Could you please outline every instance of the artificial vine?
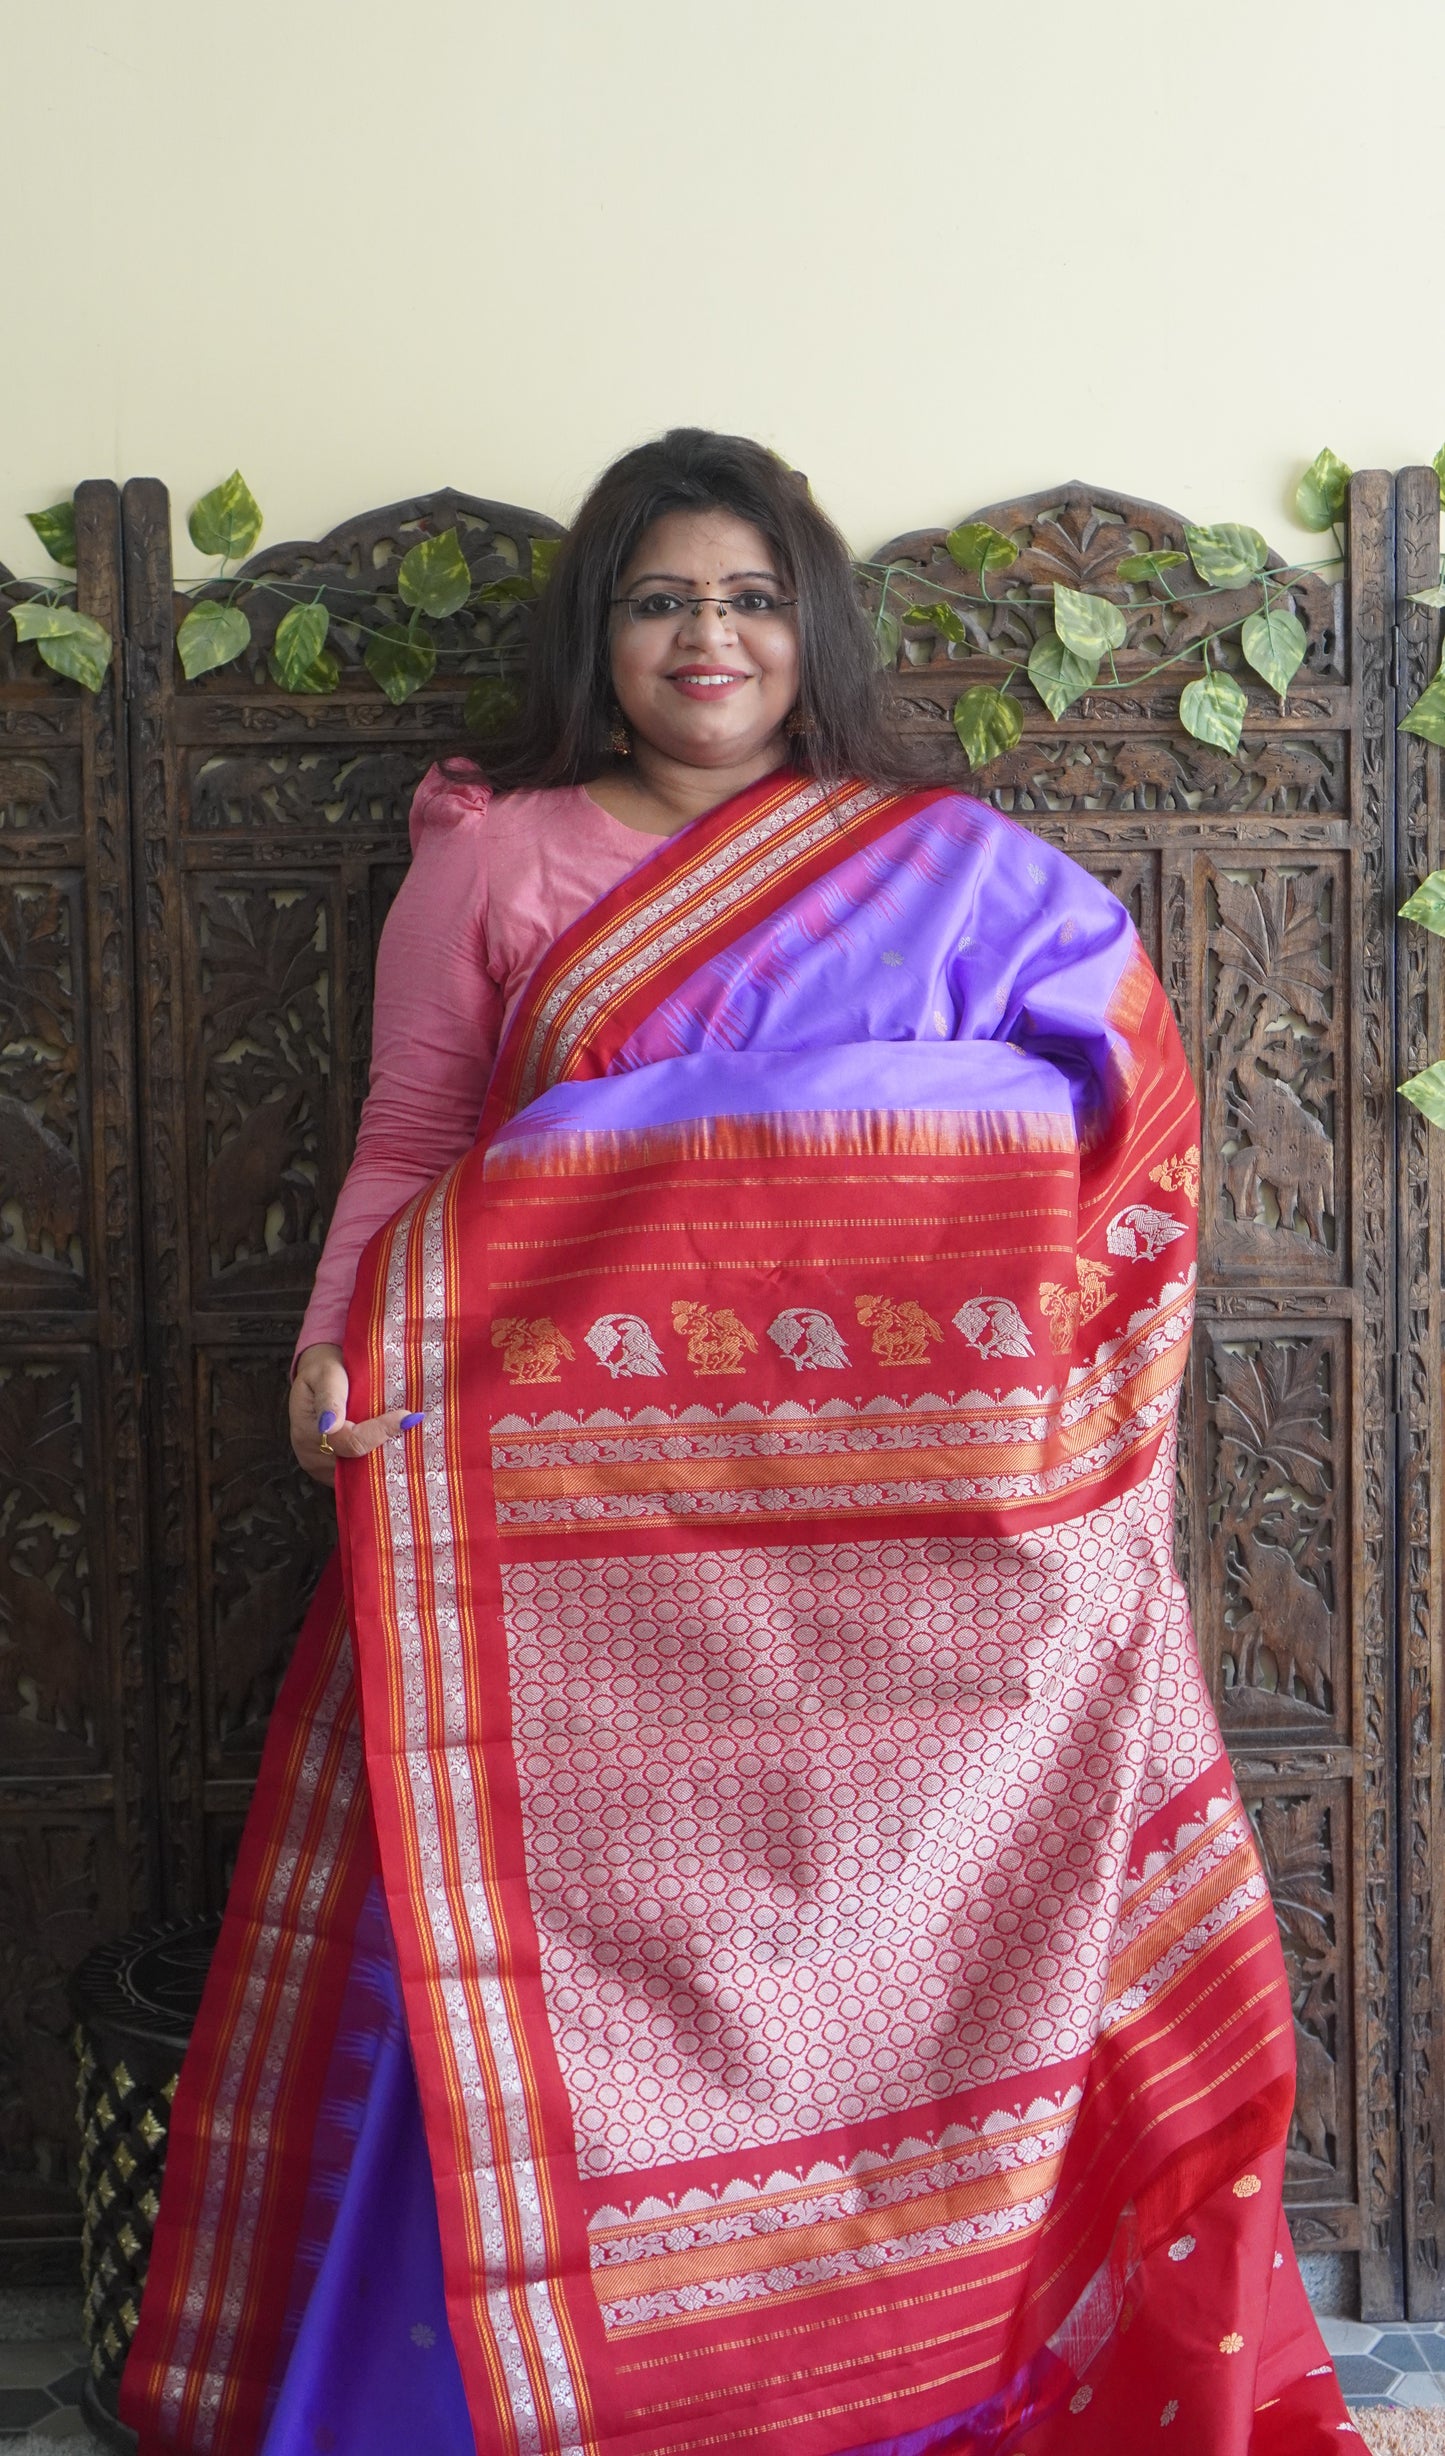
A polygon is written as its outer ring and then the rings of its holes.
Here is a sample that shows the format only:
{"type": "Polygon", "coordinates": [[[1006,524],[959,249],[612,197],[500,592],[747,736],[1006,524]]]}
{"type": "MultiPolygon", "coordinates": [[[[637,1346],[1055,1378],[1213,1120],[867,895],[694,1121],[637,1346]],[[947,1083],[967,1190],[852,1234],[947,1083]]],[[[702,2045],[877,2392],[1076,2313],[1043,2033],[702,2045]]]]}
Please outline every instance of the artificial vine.
{"type": "MultiPolygon", "coordinates": [[[[1291,581],[1341,564],[1350,467],[1325,447],[1299,479],[1294,498],[1297,518],[1310,532],[1334,531],[1337,553],[1325,562],[1271,567],[1261,532],[1240,522],[1184,526],[1184,548],[1127,555],[1115,567],[1120,582],[1156,587],[1170,603],[1194,602],[1257,587],[1259,600],[1141,674],[1120,677],[1115,654],[1127,641],[1127,613],[1109,597],[1049,582],[1052,621],[1001,683],[966,687],[950,714],[969,765],[984,766],[1019,744],[1025,711],[1009,686],[1023,672],[1055,720],[1084,696],[1132,690],[1198,652],[1201,670],[1181,688],[1177,716],[1186,733],[1231,755],[1238,750],[1249,702],[1240,681],[1217,660],[1221,643],[1236,632],[1243,660],[1285,704],[1308,647],[1305,628],[1286,600],[1291,581]],[[1203,585],[1186,590],[1170,577],[1188,572],[1203,585]]],[[[187,681],[226,667],[244,655],[253,635],[245,601],[261,592],[287,600],[266,661],[274,683],[296,697],[331,693],[342,680],[332,626],[392,704],[401,705],[431,680],[443,658],[477,653],[443,645],[433,628],[469,607],[535,600],[547,582],[560,540],[531,538],[529,568],[475,586],[455,528],[420,541],[402,558],[395,581],[405,620],[383,591],[306,584],[236,571],[260,539],[263,513],[239,470],[195,503],[187,520],[191,542],[217,569],[179,590],[193,601],[177,629],[176,648],[187,681]]],[[[927,601],[916,598],[921,576],[913,566],[859,562],[860,580],[877,599],[873,625],[882,662],[896,667],[907,630],[930,630],[968,655],[997,656],[997,650],[970,637],[965,612],[990,603],[989,575],[1010,569],[1021,553],[1015,540],[986,522],[970,521],[948,533],[944,550],[972,590],[944,588],[931,576],[927,601]]],[[[48,578],[0,583],[18,599],[7,608],[19,640],[33,643],[46,666],[94,693],[101,689],[114,651],[109,632],[75,604],[75,580],[48,578]]],[[[517,690],[499,651],[496,670],[470,683],[464,721],[479,736],[495,732],[517,706],[517,690]]],[[[77,558],[74,505],[66,500],[26,516],[55,567],[74,573],[77,558]]],[[[1400,722],[1400,729],[1445,747],[1445,654],[1437,670],[1400,722]]],[[[1426,879],[1401,908],[1401,916],[1445,938],[1445,869],[1426,879]]],[[[1398,1088],[1432,1123],[1445,1128],[1444,1058],[1398,1088]]],[[[1445,560],[1436,586],[1413,593],[1412,602],[1445,608],[1445,560]]],[[[1445,498],[1444,445],[1431,462],[1445,498]]]]}
{"type": "MultiPolygon", "coordinates": [[[[262,593],[287,602],[266,661],[273,681],[292,696],[325,695],[338,687],[343,669],[329,642],[336,627],[389,701],[400,706],[429,681],[446,655],[476,657],[474,648],[447,649],[432,628],[466,608],[536,599],[546,582],[560,541],[541,537],[529,539],[530,567],[475,586],[455,527],[420,541],[402,559],[395,580],[405,620],[381,591],[308,584],[234,571],[256,546],[264,522],[261,509],[239,470],[193,505],[186,524],[193,546],[216,563],[216,571],[179,589],[193,601],[177,628],[176,650],[188,681],[238,661],[251,644],[252,628],[244,600],[262,593]]],[[[73,606],[75,583],[50,580],[10,583],[28,594],[9,609],[20,639],[33,641],[46,665],[95,692],[103,683],[114,646],[105,627],[73,606]]],[[[494,731],[516,705],[516,690],[499,655],[496,671],[472,682],[464,720],[479,735],[494,731]]],[[[54,563],[73,571],[76,561],[74,505],[66,502],[27,516],[54,563]]]]}
{"type": "MultiPolygon", "coordinates": [[[[1260,600],[1144,674],[1120,678],[1115,655],[1127,639],[1126,612],[1110,598],[1050,583],[1052,623],[1000,684],[966,688],[951,711],[955,730],[970,765],[982,765],[1017,746],[1024,710],[1009,686],[1022,671],[1056,720],[1085,695],[1132,689],[1198,651],[1201,670],[1181,689],[1178,716],[1186,732],[1231,754],[1238,748],[1248,703],[1242,684],[1217,660],[1220,643],[1236,632],[1244,660],[1284,702],[1307,651],[1305,628],[1286,600],[1291,580],[1337,565],[1344,551],[1341,530],[1351,469],[1326,447],[1303,474],[1295,493],[1296,516],[1311,531],[1334,530],[1338,552],[1328,561],[1271,568],[1261,532],[1240,522],[1184,527],[1185,548],[1125,556],[1116,567],[1120,581],[1155,585],[1167,601],[1183,603],[1257,587],[1260,600]],[[1169,577],[1189,568],[1202,587],[1184,589],[1169,577]]],[[[476,653],[441,645],[432,627],[467,608],[537,597],[558,551],[555,538],[530,539],[530,569],[474,586],[456,529],[419,541],[401,561],[396,582],[405,620],[381,591],[318,586],[236,571],[258,542],[264,515],[239,470],[195,503],[187,519],[191,542],[217,569],[180,590],[194,600],[177,630],[177,652],[188,681],[222,668],[243,656],[253,636],[244,600],[260,592],[288,601],[267,660],[273,682],[295,696],[326,694],[339,686],[342,666],[328,643],[336,627],[389,700],[400,705],[429,682],[444,657],[476,653]]],[[[875,633],[884,664],[896,665],[906,631],[928,628],[967,654],[995,654],[971,640],[962,611],[990,598],[989,574],[1007,570],[1020,556],[1014,539],[976,520],[951,531],[944,544],[962,579],[976,579],[977,593],[938,587],[925,603],[907,599],[919,576],[910,566],[859,562],[860,577],[876,594],[875,633]]],[[[33,641],[46,665],[95,692],[102,686],[113,648],[104,626],[74,606],[75,582],[48,579],[8,583],[24,597],[9,608],[19,639],[33,641]]],[[[492,732],[516,699],[500,657],[497,671],[472,684],[466,719],[476,732],[492,732]]],[[[73,572],[76,560],[74,505],[65,501],[27,517],[54,564],[73,572]]],[[[1445,664],[1403,720],[1403,728],[1445,744],[1445,664]]],[[[1419,602],[1445,606],[1444,560],[1439,587],[1419,593],[1419,602]]],[[[1445,491],[1444,446],[1433,463],[1445,491]]]]}
{"type": "MultiPolygon", "coordinates": [[[[1344,553],[1340,530],[1352,471],[1328,448],[1319,453],[1295,489],[1296,516],[1311,531],[1335,530],[1338,552],[1327,562],[1269,568],[1269,548],[1260,531],[1244,524],[1184,525],[1185,548],[1126,555],[1115,568],[1120,582],[1154,585],[1169,602],[1184,603],[1258,587],[1258,606],[1230,618],[1141,675],[1119,676],[1115,653],[1128,640],[1127,612],[1110,598],[1050,582],[1052,622],[999,685],[977,685],[964,691],[951,712],[955,730],[970,765],[983,765],[1012,749],[1021,738],[1024,710],[1009,686],[1023,670],[1055,720],[1086,694],[1131,690],[1198,651],[1202,669],[1180,690],[1180,724],[1195,738],[1234,754],[1248,710],[1247,694],[1235,675],[1217,662],[1219,645],[1236,631],[1244,660],[1284,702],[1307,651],[1306,630],[1287,601],[1289,583],[1305,573],[1336,566],[1344,553]],[[1203,587],[1183,589],[1169,576],[1190,570],[1203,587]]],[[[978,592],[946,589],[923,602],[905,602],[905,592],[921,585],[916,570],[904,564],[860,565],[878,590],[875,631],[884,663],[895,664],[906,628],[929,629],[967,653],[997,657],[997,649],[971,640],[962,611],[990,601],[989,574],[1008,570],[1020,557],[1015,540],[983,521],[965,523],[947,536],[944,548],[962,576],[976,580],[978,592]]]]}

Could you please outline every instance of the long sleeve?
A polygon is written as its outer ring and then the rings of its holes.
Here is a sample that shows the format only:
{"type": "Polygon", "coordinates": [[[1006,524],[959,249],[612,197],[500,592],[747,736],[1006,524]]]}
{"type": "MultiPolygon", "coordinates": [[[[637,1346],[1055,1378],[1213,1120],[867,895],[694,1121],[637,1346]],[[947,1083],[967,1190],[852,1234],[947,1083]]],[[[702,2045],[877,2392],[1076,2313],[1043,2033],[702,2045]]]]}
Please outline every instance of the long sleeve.
{"type": "Polygon", "coordinates": [[[470,1148],[493,1063],[502,1021],[503,993],[488,969],[486,937],[486,817],[489,789],[433,769],[418,790],[411,820],[413,859],[382,931],[376,965],[370,1076],[354,1156],[335,1209],[296,1348],[342,1339],[360,1255],[375,1230],[470,1148]]]}

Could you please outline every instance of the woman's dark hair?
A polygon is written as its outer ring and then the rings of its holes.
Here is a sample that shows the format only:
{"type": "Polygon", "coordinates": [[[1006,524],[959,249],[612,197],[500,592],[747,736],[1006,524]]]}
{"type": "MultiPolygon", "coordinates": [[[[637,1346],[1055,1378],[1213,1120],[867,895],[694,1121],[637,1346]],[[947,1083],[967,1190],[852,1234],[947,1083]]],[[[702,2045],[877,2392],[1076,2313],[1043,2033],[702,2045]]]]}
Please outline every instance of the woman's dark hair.
{"type": "Polygon", "coordinates": [[[789,740],[797,765],[822,776],[899,782],[910,767],[907,755],[886,719],[884,687],[870,626],[861,607],[849,551],[837,529],[812,500],[804,478],[756,441],[695,428],[678,428],[621,456],[594,484],[564,541],[535,612],[522,709],[507,734],[472,750],[500,790],[581,784],[606,770],[615,757],[610,738],[616,715],[610,676],[611,599],[643,532],[668,512],[722,509],[754,525],[767,539],[789,593],[796,596],[800,659],[798,726],[789,740]]]}

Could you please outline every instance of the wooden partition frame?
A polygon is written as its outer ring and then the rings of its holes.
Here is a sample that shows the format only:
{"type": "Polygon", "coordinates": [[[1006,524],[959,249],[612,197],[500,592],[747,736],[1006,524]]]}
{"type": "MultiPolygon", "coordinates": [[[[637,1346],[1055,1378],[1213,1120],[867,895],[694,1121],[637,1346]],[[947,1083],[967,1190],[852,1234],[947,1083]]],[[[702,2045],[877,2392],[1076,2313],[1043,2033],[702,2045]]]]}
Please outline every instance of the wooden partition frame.
{"type": "MultiPolygon", "coordinates": [[[[68,1975],[84,1952],[154,1900],[158,1883],[144,1519],[143,1386],[131,872],[119,659],[95,696],[55,676],[0,620],[0,1432],[0,2283],[74,2276],[78,2230],[68,1975]]],[[[121,637],[119,491],[96,481],[75,496],[79,606],[121,637]]]]}
{"type": "MultiPolygon", "coordinates": [[[[1445,1596],[1442,1592],[1442,1471],[1445,1467],[1445,1410],[1442,1406],[1445,1256],[1445,1138],[1408,1103],[1397,1103],[1397,1277],[1397,1682],[1400,1970],[1399,2102],[1402,2210],[1407,2256],[1406,2305],[1412,2317],[1445,2319],[1445,1830],[1445,1596]]],[[[1392,663],[1400,708],[1412,705],[1441,662],[1441,616],[1411,601],[1412,592],[1436,586],[1441,572],[1441,495],[1433,467],[1400,471],[1396,484],[1396,581],[1392,663]]],[[[1440,748],[1401,733],[1395,766],[1398,901],[1445,861],[1440,748]]],[[[1402,1081],[1445,1054],[1445,970],[1440,939],[1408,924],[1400,931],[1395,1063],[1402,1081]]]]}
{"type": "MultiPolygon", "coordinates": [[[[1405,933],[1397,1020],[1394,905],[1441,855],[1439,753],[1404,737],[1396,794],[1396,680],[1414,696],[1436,655],[1436,616],[1401,601],[1438,575],[1438,486],[1427,470],[1353,481],[1346,575],[1294,586],[1310,649],[1285,710],[1243,669],[1250,711],[1236,757],[1194,743],[1177,723],[1178,688],[1198,667],[1199,609],[1116,577],[1120,555],[1182,542],[1179,516],[1106,490],[1068,485],[978,514],[1018,539],[1020,561],[975,590],[947,560],[941,527],[893,541],[890,605],[962,589],[971,653],[909,625],[891,682],[898,717],[958,779],[1081,859],[1129,903],[1174,1002],[1205,1097],[1200,1321],[1183,1423],[1180,1540],[1228,1739],[1270,1871],[1293,1982],[1302,2078],[1288,2189],[1296,2240],[1369,2315],[1442,2315],[1442,2021],[1440,1562],[1442,1146],[1394,1097],[1394,1082],[1445,1045],[1437,941],[1405,933]],[[1054,722],[1020,673],[1055,579],[1114,596],[1131,624],[1117,691],[1090,693],[1054,722]],[[970,774],[949,723],[960,690],[1010,673],[1027,717],[1018,749],[970,774]]],[[[256,638],[244,664],[187,685],[176,662],[169,499],[144,479],[115,489],[80,489],[81,599],[121,637],[124,687],[89,702],[22,651],[0,668],[0,965],[7,898],[62,889],[84,921],[83,995],[71,936],[35,965],[37,1029],[0,1051],[0,1441],[17,1378],[66,1368],[65,1504],[18,1558],[49,1598],[25,1623],[0,1591],[0,1838],[38,1955],[0,1930],[10,2018],[10,2129],[0,2120],[0,2279],[71,2259],[59,1972],[139,1907],[196,1909],[222,1898],[267,1716],[312,1575],[331,1538],[330,1506],[292,1470],[284,1432],[285,1365],[365,1084],[375,937],[407,858],[406,803],[427,759],[464,741],[464,691],[523,619],[511,607],[454,618],[441,677],[399,710],[379,695],[343,622],[338,690],[298,701],[273,685],[264,662],[284,597],[250,599],[256,638]],[[4,1190],[51,1102],[89,1227],[58,1242],[42,1176],[17,1212],[4,1190]]],[[[248,568],[287,585],[389,588],[415,539],[457,524],[477,579],[527,568],[528,540],[558,533],[541,514],[448,492],[358,517],[319,541],[271,549],[248,568]]]]}

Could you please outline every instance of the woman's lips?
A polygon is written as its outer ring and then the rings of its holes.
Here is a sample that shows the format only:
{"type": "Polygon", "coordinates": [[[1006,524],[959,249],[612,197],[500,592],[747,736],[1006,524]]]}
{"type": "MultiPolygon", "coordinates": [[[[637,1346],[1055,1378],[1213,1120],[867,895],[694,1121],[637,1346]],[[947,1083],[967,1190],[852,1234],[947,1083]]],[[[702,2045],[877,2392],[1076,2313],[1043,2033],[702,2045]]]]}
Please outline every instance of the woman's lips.
{"type": "Polygon", "coordinates": [[[678,670],[667,677],[670,683],[684,695],[699,700],[723,700],[745,685],[750,678],[744,674],[712,669],[678,670]]]}

